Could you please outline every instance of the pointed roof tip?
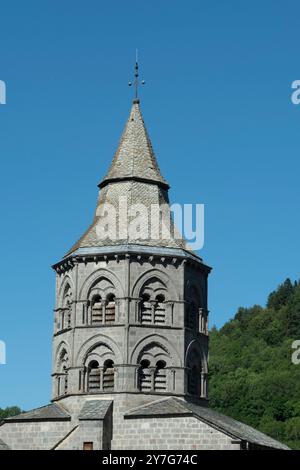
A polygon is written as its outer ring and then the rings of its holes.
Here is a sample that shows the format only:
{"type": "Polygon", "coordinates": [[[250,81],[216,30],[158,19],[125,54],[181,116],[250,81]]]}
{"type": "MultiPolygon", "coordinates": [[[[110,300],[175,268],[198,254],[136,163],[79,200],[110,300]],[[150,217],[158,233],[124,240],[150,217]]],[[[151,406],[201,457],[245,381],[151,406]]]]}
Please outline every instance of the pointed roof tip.
{"type": "Polygon", "coordinates": [[[161,174],[151,142],[144,122],[139,104],[140,100],[136,97],[132,103],[131,110],[116,152],[111,165],[107,174],[98,186],[102,188],[110,183],[125,180],[129,180],[147,182],[161,186],[164,189],[169,189],[169,186],[161,174]]]}

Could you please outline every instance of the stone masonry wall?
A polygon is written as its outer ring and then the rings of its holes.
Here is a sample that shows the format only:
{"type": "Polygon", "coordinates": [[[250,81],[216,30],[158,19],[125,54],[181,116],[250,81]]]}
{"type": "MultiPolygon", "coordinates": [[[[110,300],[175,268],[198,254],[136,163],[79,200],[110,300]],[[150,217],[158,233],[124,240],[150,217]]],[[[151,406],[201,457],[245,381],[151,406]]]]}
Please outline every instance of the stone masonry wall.
{"type": "Polygon", "coordinates": [[[98,421],[80,421],[78,426],[70,436],[65,439],[57,448],[57,450],[83,450],[83,446],[84,442],[93,442],[93,450],[99,450],[103,449],[103,425],[102,421],[96,420],[98,421]]]}
{"type": "Polygon", "coordinates": [[[230,437],[202,422],[193,417],[172,417],[168,418],[150,418],[126,419],[124,425],[120,430],[114,429],[114,438],[112,444],[112,449],[126,450],[138,450],[136,449],[151,450],[240,450],[240,444],[232,441],[230,437]]]}
{"type": "Polygon", "coordinates": [[[48,450],[52,448],[69,433],[74,425],[68,422],[47,421],[49,422],[32,422],[6,423],[0,426],[0,437],[11,449],[16,450],[28,449],[37,450],[48,450]]]}

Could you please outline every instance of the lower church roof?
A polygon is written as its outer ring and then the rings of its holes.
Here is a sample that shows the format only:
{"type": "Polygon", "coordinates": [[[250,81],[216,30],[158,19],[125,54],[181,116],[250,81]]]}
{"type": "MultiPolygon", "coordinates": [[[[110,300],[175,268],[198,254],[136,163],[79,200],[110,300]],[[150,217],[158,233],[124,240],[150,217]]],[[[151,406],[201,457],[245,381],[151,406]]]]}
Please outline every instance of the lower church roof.
{"type": "Polygon", "coordinates": [[[69,414],[65,409],[58,405],[54,403],[48,405],[28,411],[12,417],[4,419],[4,422],[15,422],[38,421],[50,421],[48,420],[61,421],[69,420],[72,418],[69,414]]]}
{"type": "Polygon", "coordinates": [[[195,417],[218,430],[227,434],[234,438],[256,445],[276,449],[289,450],[289,447],[253,428],[230,417],[224,415],[208,407],[198,405],[175,398],[167,398],[167,399],[156,401],[129,411],[125,414],[125,418],[159,417],[182,416],[190,415],[195,417]]]}
{"type": "Polygon", "coordinates": [[[102,400],[87,400],[82,409],[79,416],[79,420],[103,420],[105,417],[107,413],[113,402],[112,400],[106,400],[100,399],[102,400]]]}

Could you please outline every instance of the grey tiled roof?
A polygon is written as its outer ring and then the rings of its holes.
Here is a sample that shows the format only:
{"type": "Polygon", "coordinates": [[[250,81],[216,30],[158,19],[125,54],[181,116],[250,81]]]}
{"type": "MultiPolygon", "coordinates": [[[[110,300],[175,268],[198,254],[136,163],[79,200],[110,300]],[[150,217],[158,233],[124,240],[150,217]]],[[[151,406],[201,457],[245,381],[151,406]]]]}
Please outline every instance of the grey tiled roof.
{"type": "Polygon", "coordinates": [[[185,407],[185,402],[174,398],[168,398],[155,401],[145,405],[140,406],[129,411],[125,415],[126,417],[141,416],[158,416],[182,415],[193,415],[192,411],[185,407]]]}
{"type": "Polygon", "coordinates": [[[107,175],[100,185],[101,189],[99,196],[94,220],[87,230],[68,252],[67,255],[81,248],[91,248],[95,247],[130,244],[159,247],[189,249],[186,245],[185,240],[180,238],[170,215],[168,192],[168,186],[161,174],[143,120],[138,103],[134,103],[117,151],[107,175]],[[146,233],[138,233],[137,237],[129,233],[123,236],[119,231],[116,235],[113,231],[105,234],[105,238],[99,236],[107,222],[103,220],[105,204],[110,204],[110,215],[114,211],[116,215],[116,227],[124,231],[124,224],[123,219],[126,214],[126,209],[120,206],[120,198],[127,199],[127,221],[131,221],[134,216],[130,212],[130,208],[141,203],[147,209],[147,215],[142,214],[143,220],[143,230],[148,229],[146,233]],[[162,213],[162,221],[158,218],[154,222],[150,212],[153,206],[158,207],[162,213]],[[163,222],[165,227],[170,227],[171,236],[166,236],[156,232],[163,222]]]}
{"type": "Polygon", "coordinates": [[[105,417],[107,412],[113,403],[112,400],[87,400],[84,405],[81,411],[79,416],[79,420],[103,420],[105,417]]]}
{"type": "Polygon", "coordinates": [[[34,421],[47,421],[51,420],[55,421],[64,420],[70,420],[71,418],[67,411],[60,406],[54,403],[48,405],[28,411],[12,417],[4,419],[5,422],[11,422],[34,421]]]}
{"type": "Polygon", "coordinates": [[[176,415],[181,416],[190,414],[195,417],[234,438],[253,444],[276,449],[282,449],[289,450],[287,446],[260,432],[249,426],[234,419],[224,415],[208,407],[204,407],[175,398],[169,398],[164,400],[160,400],[137,408],[126,413],[125,416],[129,418],[138,417],[172,416],[176,415]]]}
{"type": "Polygon", "coordinates": [[[138,102],[134,101],[131,110],[129,118],[127,122],[117,150],[110,168],[101,185],[105,184],[110,180],[122,178],[140,178],[166,184],[166,183],[160,172],[150,139],[145,126],[138,102]]]}
{"type": "Polygon", "coordinates": [[[10,448],[1,438],[0,441],[0,450],[10,450],[10,448]]]}

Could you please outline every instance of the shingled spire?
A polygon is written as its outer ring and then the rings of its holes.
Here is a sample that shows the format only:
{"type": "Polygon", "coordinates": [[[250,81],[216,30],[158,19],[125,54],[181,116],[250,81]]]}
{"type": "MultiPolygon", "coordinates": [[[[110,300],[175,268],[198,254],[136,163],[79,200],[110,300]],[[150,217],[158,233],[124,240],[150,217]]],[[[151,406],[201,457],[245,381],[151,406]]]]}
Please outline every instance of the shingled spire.
{"type": "Polygon", "coordinates": [[[134,100],[129,117],[111,166],[106,176],[99,186],[101,188],[111,182],[129,180],[153,182],[168,190],[168,185],[162,176],[153,150],[151,142],[144,123],[139,104],[139,100],[134,100]]]}
{"type": "Polygon", "coordinates": [[[140,110],[139,100],[134,99],[129,117],[109,171],[106,176],[99,185],[100,191],[94,221],[85,233],[71,249],[67,255],[81,248],[90,248],[130,244],[156,247],[177,248],[185,248],[185,244],[174,226],[170,212],[168,193],[169,186],[161,174],[156,159],[140,110]],[[131,208],[137,205],[142,205],[147,211],[147,215],[142,221],[142,230],[148,229],[149,236],[142,236],[134,237],[130,232],[124,235],[124,215],[127,215],[127,220],[132,219],[131,208]],[[117,238],[110,232],[104,237],[99,235],[104,226],[103,215],[108,204],[115,209],[109,211],[116,213],[117,238]],[[153,221],[151,214],[152,206],[156,206],[161,213],[160,220],[153,221]],[[127,202],[127,208],[120,208],[120,201],[123,197],[127,202]],[[170,228],[169,236],[163,234],[162,226],[170,228]],[[153,237],[153,232],[157,235],[158,231],[161,235],[153,237]]]}

